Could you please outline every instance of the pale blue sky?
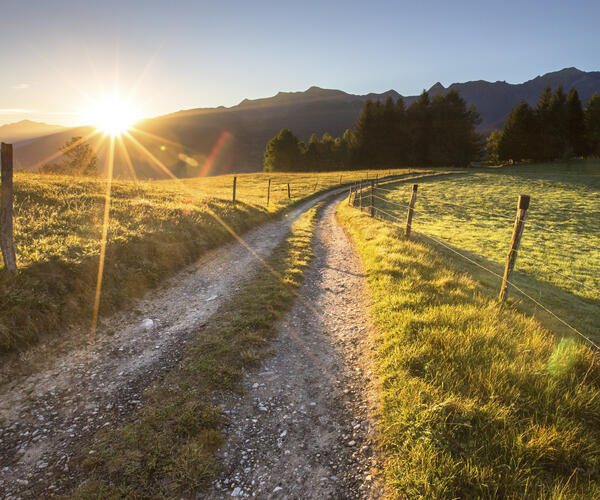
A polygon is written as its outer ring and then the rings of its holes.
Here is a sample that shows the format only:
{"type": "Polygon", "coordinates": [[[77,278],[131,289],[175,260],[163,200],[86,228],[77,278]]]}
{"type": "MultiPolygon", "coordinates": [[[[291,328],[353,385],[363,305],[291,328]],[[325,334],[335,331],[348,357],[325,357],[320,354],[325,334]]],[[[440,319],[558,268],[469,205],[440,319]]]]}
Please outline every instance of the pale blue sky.
{"type": "Polygon", "coordinates": [[[600,69],[599,1],[486,1],[370,2],[169,1],[135,1],[3,0],[0,36],[3,63],[0,73],[0,124],[27,118],[53,123],[80,124],[84,119],[81,111],[90,106],[84,94],[93,100],[105,89],[112,86],[118,70],[119,87],[126,93],[146,70],[137,91],[137,104],[142,114],[150,116],[189,108],[236,104],[244,98],[267,97],[279,91],[301,91],[313,85],[356,93],[379,92],[393,88],[405,95],[416,94],[440,80],[445,85],[458,81],[479,79],[521,82],[547,72],[573,66],[587,71],[600,69]]]}

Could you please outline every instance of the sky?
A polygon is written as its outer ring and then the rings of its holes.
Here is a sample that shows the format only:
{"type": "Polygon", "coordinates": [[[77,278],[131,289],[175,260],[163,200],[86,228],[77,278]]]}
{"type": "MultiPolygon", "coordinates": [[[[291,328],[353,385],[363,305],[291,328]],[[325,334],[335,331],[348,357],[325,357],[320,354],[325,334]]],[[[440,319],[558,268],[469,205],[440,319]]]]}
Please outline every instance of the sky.
{"type": "Polygon", "coordinates": [[[545,1],[392,1],[278,1],[78,0],[1,0],[0,124],[26,119],[66,125],[87,124],[90,109],[116,88],[122,99],[128,97],[139,117],[154,116],[183,109],[235,105],[245,98],[269,97],[280,91],[300,91],[315,85],[360,94],[394,89],[404,95],[416,95],[439,80],[443,85],[478,79],[519,83],[548,72],[574,66],[585,71],[600,70],[600,37],[597,30],[600,8],[599,0],[545,1]]]}

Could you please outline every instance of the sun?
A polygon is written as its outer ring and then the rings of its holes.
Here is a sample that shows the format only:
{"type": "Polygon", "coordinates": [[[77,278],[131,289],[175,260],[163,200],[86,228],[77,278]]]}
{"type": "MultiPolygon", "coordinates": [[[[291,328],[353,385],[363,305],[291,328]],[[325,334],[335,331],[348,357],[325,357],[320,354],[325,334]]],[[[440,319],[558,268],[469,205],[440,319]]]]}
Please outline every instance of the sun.
{"type": "Polygon", "coordinates": [[[125,100],[121,100],[117,95],[113,97],[105,98],[99,100],[85,113],[86,117],[86,122],[103,132],[112,136],[118,136],[128,131],[140,118],[139,114],[135,108],[131,103],[125,100]]]}

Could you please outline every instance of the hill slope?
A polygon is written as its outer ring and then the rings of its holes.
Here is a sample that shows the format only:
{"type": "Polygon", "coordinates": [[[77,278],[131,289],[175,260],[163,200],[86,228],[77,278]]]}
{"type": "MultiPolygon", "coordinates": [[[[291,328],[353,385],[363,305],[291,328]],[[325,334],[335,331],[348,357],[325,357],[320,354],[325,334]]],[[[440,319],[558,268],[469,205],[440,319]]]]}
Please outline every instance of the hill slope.
{"type": "Polygon", "coordinates": [[[21,121],[0,126],[0,141],[2,142],[13,143],[38,138],[47,135],[52,134],[65,129],[65,127],[28,120],[21,120],[21,121]]]}
{"type": "MultiPolygon", "coordinates": [[[[384,100],[389,96],[397,99],[400,94],[393,90],[378,94],[356,95],[337,90],[312,87],[303,92],[280,92],[272,97],[252,100],[246,99],[236,106],[187,110],[140,121],[137,126],[139,132],[134,133],[137,140],[166,166],[179,172],[187,171],[180,154],[194,156],[201,165],[209,158],[205,173],[211,174],[259,171],[262,167],[262,157],[266,143],[282,128],[288,127],[305,142],[313,132],[319,135],[328,132],[337,137],[353,126],[363,104],[367,99],[384,100]]],[[[479,129],[482,133],[488,133],[495,128],[500,128],[511,108],[523,99],[533,105],[545,85],[556,87],[559,83],[566,89],[575,86],[584,102],[595,92],[600,92],[600,72],[584,72],[574,68],[567,68],[560,71],[546,74],[520,84],[480,81],[455,83],[446,88],[439,82],[429,89],[430,94],[445,93],[452,89],[457,90],[467,102],[475,104],[483,119],[479,129]]],[[[16,156],[18,166],[23,169],[32,169],[55,152],[60,145],[73,135],[84,135],[80,129],[64,131],[35,141],[17,145],[16,156]]],[[[162,177],[151,159],[134,144],[129,144],[128,150],[139,177],[162,177]]],[[[118,175],[128,176],[125,159],[118,156],[116,170],[118,175]]],[[[409,96],[404,98],[408,106],[418,96],[409,96]]]]}

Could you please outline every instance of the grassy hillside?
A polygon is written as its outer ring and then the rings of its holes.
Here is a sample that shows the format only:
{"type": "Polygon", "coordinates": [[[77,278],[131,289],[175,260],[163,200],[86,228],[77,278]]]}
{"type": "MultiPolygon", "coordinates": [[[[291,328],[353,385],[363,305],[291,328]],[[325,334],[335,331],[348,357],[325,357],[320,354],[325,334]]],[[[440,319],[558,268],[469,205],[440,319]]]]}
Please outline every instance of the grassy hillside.
{"type": "MultiPolygon", "coordinates": [[[[198,258],[205,251],[232,239],[232,235],[214,216],[218,217],[236,233],[241,233],[319,190],[338,185],[341,174],[306,174],[272,175],[272,193],[270,206],[266,208],[267,174],[238,175],[238,204],[231,204],[232,176],[213,177],[195,180],[142,182],[138,184],[123,181],[113,182],[111,213],[100,312],[108,313],[124,306],[130,298],[139,296],[169,274],[198,258]],[[287,182],[291,183],[292,199],[287,198],[287,182]]],[[[106,181],[100,180],[45,176],[22,173],[15,176],[15,238],[19,271],[15,277],[0,269],[0,352],[22,348],[51,333],[56,335],[67,324],[80,321],[88,325],[91,320],[100,253],[106,181]]],[[[342,172],[342,183],[365,176],[367,172],[342,172]]]]}
{"type": "MultiPolygon", "coordinates": [[[[600,162],[577,162],[570,165],[550,164],[512,167],[476,174],[420,181],[413,226],[414,230],[433,237],[498,274],[503,274],[505,258],[509,247],[519,194],[531,195],[531,203],[512,282],[584,334],[600,342],[600,212],[600,162]]],[[[397,189],[378,191],[376,201],[379,215],[393,220],[398,216],[404,223],[411,186],[399,184],[397,189]]],[[[497,295],[500,285],[500,278],[457,256],[458,264],[481,282],[489,294],[497,295]]],[[[510,294],[528,312],[540,312],[539,317],[549,328],[562,333],[571,332],[568,328],[513,289],[510,294]]]]}
{"type": "MultiPolygon", "coordinates": [[[[380,333],[374,342],[376,370],[380,380],[381,428],[387,483],[394,498],[532,498],[547,499],[600,497],[600,416],[597,403],[600,396],[600,373],[598,355],[581,342],[558,338],[532,318],[519,313],[512,305],[501,306],[480,283],[469,276],[460,260],[444,253],[423,237],[407,241],[394,223],[371,218],[344,203],[337,212],[358,247],[365,266],[373,302],[372,316],[380,333]]],[[[459,236],[453,221],[445,220],[446,232],[459,236]]],[[[463,187],[470,186],[466,177],[463,187]]]]}

